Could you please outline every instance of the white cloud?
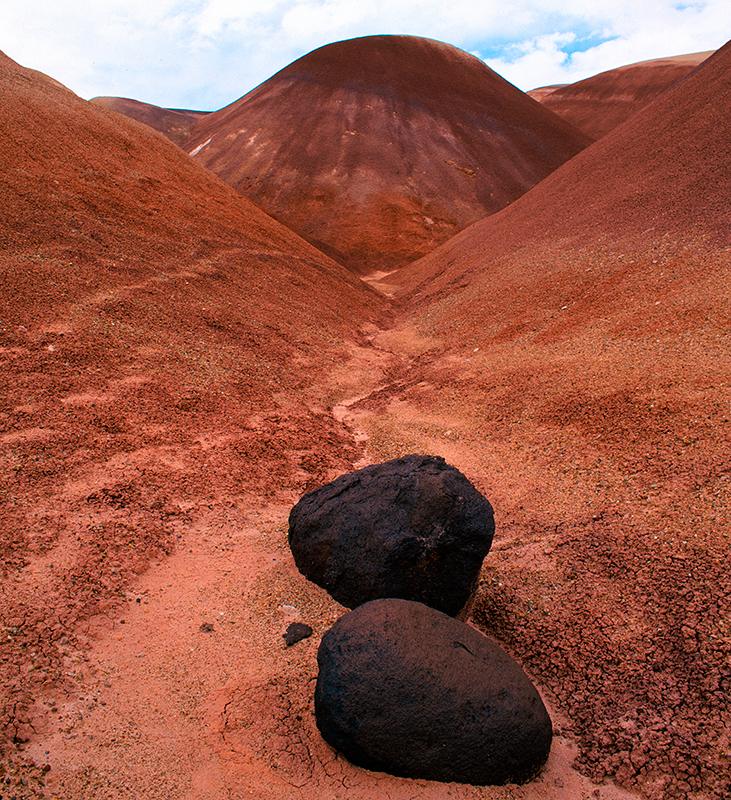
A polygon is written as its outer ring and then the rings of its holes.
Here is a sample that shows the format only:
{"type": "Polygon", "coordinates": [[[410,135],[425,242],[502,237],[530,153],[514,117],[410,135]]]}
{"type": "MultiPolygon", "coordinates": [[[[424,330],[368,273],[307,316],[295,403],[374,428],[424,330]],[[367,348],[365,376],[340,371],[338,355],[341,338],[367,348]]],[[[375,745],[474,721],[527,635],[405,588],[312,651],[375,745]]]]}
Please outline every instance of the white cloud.
{"type": "MultiPolygon", "coordinates": [[[[514,42],[500,56],[484,59],[492,68],[524,90],[538,86],[572,82],[618,66],[656,58],[712,50],[720,47],[731,33],[727,0],[710,0],[706,2],[682,3],[671,0],[651,0],[647,2],[608,2],[597,0],[583,16],[585,41],[592,46],[582,46],[580,33],[573,39],[565,39],[563,33],[555,32],[514,42]]],[[[574,3],[569,2],[563,6],[577,21],[581,16],[579,8],[573,8],[574,3]]]]}
{"type": "Polygon", "coordinates": [[[485,59],[489,66],[512,83],[522,88],[536,88],[534,81],[539,80],[544,85],[566,81],[547,80],[547,76],[565,74],[570,58],[563,48],[575,42],[577,36],[572,32],[560,33],[556,32],[535,37],[531,39],[513,44],[508,48],[508,52],[514,54],[513,58],[485,59]]]}
{"type": "Polygon", "coordinates": [[[72,0],[61,5],[57,0],[0,0],[0,47],[13,59],[55,77],[85,98],[100,94],[128,96],[165,106],[217,108],[232,101],[303,54],[331,41],[380,33],[412,34],[442,40],[482,56],[492,68],[521,88],[572,81],[634,61],[720,47],[728,33],[728,0],[711,0],[689,3],[667,0],[571,0],[349,0],[72,0]]]}

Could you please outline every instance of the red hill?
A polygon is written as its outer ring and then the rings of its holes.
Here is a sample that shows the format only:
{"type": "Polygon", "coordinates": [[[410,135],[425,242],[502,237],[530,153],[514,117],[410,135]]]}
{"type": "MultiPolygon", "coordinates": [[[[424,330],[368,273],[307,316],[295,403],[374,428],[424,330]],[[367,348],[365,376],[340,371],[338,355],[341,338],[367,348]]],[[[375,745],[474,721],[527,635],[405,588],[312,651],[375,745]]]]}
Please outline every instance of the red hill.
{"type": "Polygon", "coordinates": [[[499,474],[494,484],[509,483],[505,525],[514,531],[503,569],[495,572],[482,612],[488,630],[508,641],[564,703],[577,728],[581,768],[597,779],[610,778],[649,797],[682,798],[693,792],[719,800],[731,790],[723,742],[731,705],[717,689],[727,679],[730,647],[726,623],[731,582],[729,455],[731,451],[729,331],[731,327],[731,192],[728,144],[731,137],[731,42],[691,74],[502,211],[468,228],[425,258],[393,276],[410,302],[412,323],[421,337],[435,337],[447,354],[424,361],[392,406],[437,426],[442,417],[455,446],[442,435],[443,446],[480,454],[499,474]],[[553,562],[537,577],[531,569],[548,538],[554,542],[553,562]],[[563,599],[541,604],[540,595],[552,580],[563,599]],[[507,597],[520,612],[500,617],[507,597]],[[522,567],[509,566],[520,551],[527,555],[522,567]]]}
{"type": "Polygon", "coordinates": [[[358,273],[395,269],[426,253],[469,224],[504,207],[584,147],[589,140],[490,70],[482,61],[451,46],[430,40],[404,36],[373,36],[326,45],[296,61],[239,100],[199,121],[185,150],[277,218],[358,273]]]}
{"type": "Polygon", "coordinates": [[[362,325],[381,318],[382,302],[366,285],[284,227],[165,139],[139,124],[91,105],[55,82],[0,55],[0,364],[2,375],[0,409],[0,618],[12,633],[0,641],[0,771],[7,776],[4,754],[40,730],[44,696],[57,691],[66,697],[75,690],[64,666],[65,646],[78,653],[89,619],[108,613],[150,561],[171,552],[180,541],[173,529],[198,502],[239,502],[243,494],[277,496],[350,467],[359,453],[344,429],[324,412],[317,378],[345,358],[362,325]]]}
{"type": "Polygon", "coordinates": [[[576,83],[564,86],[531,90],[528,94],[593,138],[598,139],[625,121],[644,106],[687,75],[711,55],[712,51],[704,52],[640,62],[604,72],[576,83]]]}
{"type": "Polygon", "coordinates": [[[97,97],[90,100],[92,104],[116,112],[145,124],[163,134],[177,145],[182,147],[188,139],[194,126],[202,118],[209,112],[178,109],[161,108],[157,106],[128,98],[112,97],[97,97]]]}
{"type": "MultiPolygon", "coordinates": [[[[1,60],[2,138],[0,161],[4,184],[0,215],[0,241],[6,260],[3,320],[5,325],[22,320],[31,304],[38,319],[61,313],[60,306],[105,288],[151,279],[162,270],[180,273],[200,262],[206,274],[212,261],[238,262],[250,280],[273,287],[291,282],[305,294],[324,282],[330,286],[325,292],[331,299],[334,292],[358,304],[379,305],[360,282],[174,147],[145,128],[85,102],[53,80],[19,66],[3,55],[1,60]],[[267,265],[271,253],[280,256],[282,267],[267,265]]],[[[338,308],[326,313],[324,305],[320,310],[344,331],[338,308]]],[[[232,280],[239,278],[233,265],[225,271],[232,280]]],[[[271,302],[286,302],[293,296],[287,292],[271,302]]]]}
{"type": "MultiPolygon", "coordinates": [[[[682,241],[699,237],[719,248],[731,243],[729,220],[731,189],[724,177],[728,168],[729,117],[722,111],[731,104],[731,51],[728,45],[709,58],[700,69],[645,108],[632,119],[585,150],[503,211],[474,225],[393,278],[408,293],[417,282],[421,291],[431,296],[468,281],[495,280],[497,264],[514,262],[522,254],[559,243],[563,250],[593,245],[618,246],[625,241],[651,249],[662,241],[670,247],[682,241]]],[[[548,280],[549,271],[537,263],[531,268],[532,284],[548,280]]],[[[653,265],[629,271],[638,276],[657,271],[653,265]]],[[[505,277],[514,284],[507,271],[505,277]]]]}

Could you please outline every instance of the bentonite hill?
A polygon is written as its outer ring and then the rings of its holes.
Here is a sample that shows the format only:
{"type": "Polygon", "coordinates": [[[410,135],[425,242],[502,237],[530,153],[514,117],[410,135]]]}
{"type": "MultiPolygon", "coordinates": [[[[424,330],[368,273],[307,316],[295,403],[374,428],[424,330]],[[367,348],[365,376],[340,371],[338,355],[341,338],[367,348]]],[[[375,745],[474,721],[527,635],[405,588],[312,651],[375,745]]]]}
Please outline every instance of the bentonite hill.
{"type": "Polygon", "coordinates": [[[424,417],[452,407],[473,409],[470,430],[462,433],[461,447],[486,439],[527,475],[535,470],[535,483],[514,494],[508,524],[523,541],[526,529],[554,542],[551,567],[538,579],[507,558],[512,581],[496,568],[497,587],[486,597],[484,623],[509,641],[545,676],[567,705],[587,750],[579,758],[596,778],[612,774],[627,786],[636,781],[650,797],[722,797],[729,789],[728,777],[720,777],[728,762],[729,680],[729,490],[727,454],[731,445],[728,336],[731,324],[728,141],[731,128],[731,45],[726,45],[692,74],[503,211],[476,224],[397,276],[413,311],[408,322],[422,336],[443,342],[461,342],[460,354],[423,367],[416,383],[403,388],[399,401],[420,409],[424,417]],[[545,602],[544,580],[574,604],[571,613],[545,602]],[[519,608],[505,615],[500,607],[508,596],[519,608]],[[450,389],[436,401],[434,384],[450,389]]]}
{"type": "Polygon", "coordinates": [[[395,269],[427,253],[465,226],[507,205],[592,141],[559,117],[552,114],[492,71],[479,59],[444,43],[408,36],[372,36],[326,45],[299,59],[237,101],[199,121],[184,149],[274,216],[358,274],[395,269]]]}
{"type": "Polygon", "coordinates": [[[91,99],[91,103],[139,121],[160,132],[176,144],[182,147],[189,138],[195,124],[208,112],[179,109],[168,109],[128,98],[112,97],[97,97],[91,99]]]}
{"type": "MultiPolygon", "coordinates": [[[[0,55],[0,363],[0,796],[68,800],[139,798],[349,800],[540,800],[722,800],[729,796],[731,710],[730,549],[731,358],[729,354],[731,43],[618,127],[550,173],[520,197],[379,282],[382,295],[271,217],[159,133],[80,99],[57,83],[0,55]],[[287,516],[303,493],[359,467],[412,453],[437,454],[461,471],[495,508],[495,539],[482,569],[469,620],[511,653],[539,688],[554,722],[552,754],[538,778],[522,786],[480,787],[399,778],[355,767],[325,744],[314,723],[317,643],[346,610],[298,573],[287,545],[287,516]],[[308,625],[314,634],[288,647],[282,637],[292,621],[308,625]]],[[[539,105],[505,90],[505,104],[519,116],[539,105]]]]}
{"type": "Polygon", "coordinates": [[[566,86],[533,89],[528,94],[593,138],[598,139],[622,123],[666,90],[686,76],[711,55],[710,51],[640,62],[610,70],[566,86]]]}

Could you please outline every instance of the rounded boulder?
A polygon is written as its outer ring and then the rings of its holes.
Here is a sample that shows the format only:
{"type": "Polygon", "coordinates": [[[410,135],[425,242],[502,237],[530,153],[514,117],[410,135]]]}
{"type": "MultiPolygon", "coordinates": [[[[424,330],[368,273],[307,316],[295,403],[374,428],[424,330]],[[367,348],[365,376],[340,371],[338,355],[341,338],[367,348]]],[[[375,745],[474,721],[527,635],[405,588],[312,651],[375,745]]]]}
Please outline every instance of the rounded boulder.
{"type": "Polygon", "coordinates": [[[461,472],[437,456],[409,455],[349,473],[303,496],[291,511],[289,519],[289,543],[296,565],[303,575],[326,590],[341,604],[351,608],[374,599],[393,597],[420,602],[455,616],[469,600],[477,580],[482,562],[491,545],[495,529],[493,510],[489,502],[461,472]]]}
{"type": "Polygon", "coordinates": [[[524,782],[536,776],[549,755],[552,738],[552,723],[538,692],[520,666],[494,642],[466,624],[416,602],[389,599],[369,602],[344,615],[323,637],[318,653],[319,671],[315,695],[316,722],[324,739],[353,763],[361,767],[398,776],[477,785],[498,785],[524,782]]]}

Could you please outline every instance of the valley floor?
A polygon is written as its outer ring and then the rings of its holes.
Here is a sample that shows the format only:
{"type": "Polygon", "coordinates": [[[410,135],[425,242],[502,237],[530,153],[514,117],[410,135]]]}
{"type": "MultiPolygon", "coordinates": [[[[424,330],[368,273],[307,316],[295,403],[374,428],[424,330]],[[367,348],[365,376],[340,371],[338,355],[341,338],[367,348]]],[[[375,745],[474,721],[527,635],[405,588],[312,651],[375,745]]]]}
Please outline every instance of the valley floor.
{"type": "MultiPolygon", "coordinates": [[[[496,508],[497,536],[485,563],[470,621],[504,643],[535,680],[552,712],[556,734],[550,760],[540,777],[529,785],[481,788],[399,779],[354,768],[320,740],[312,709],[318,639],[345,610],[296,572],[287,544],[287,515],[310,480],[300,471],[283,469],[259,481],[257,492],[241,492],[224,479],[204,492],[186,491],[182,476],[193,454],[187,444],[165,447],[169,484],[157,486],[165,511],[165,536],[147,571],[118,586],[102,612],[79,620],[74,640],[55,639],[59,676],[36,687],[18,738],[28,740],[5,766],[7,797],[50,797],[62,800],[277,798],[505,799],[513,798],[629,800],[639,788],[649,797],[718,797],[709,781],[725,779],[724,741],[708,733],[725,712],[713,707],[715,689],[698,685],[714,677],[704,639],[709,625],[693,613],[695,639],[684,617],[680,643],[674,639],[671,599],[683,597],[700,608],[707,590],[729,573],[713,551],[691,563],[681,548],[657,542],[658,510],[647,504],[630,509],[594,476],[568,436],[558,443],[537,425],[504,435],[486,435],[478,415],[480,382],[451,384],[443,375],[464,361],[408,326],[371,333],[372,346],[353,348],[350,359],[334,365],[326,392],[333,410],[331,436],[350,438],[349,468],[413,452],[435,452],[464,472],[496,508]],[[296,619],[313,626],[314,636],[287,648],[281,634],[296,619]],[[696,589],[689,595],[687,577],[692,575],[696,589]]],[[[107,523],[135,502],[145,476],[139,451],[115,459],[116,489],[100,490],[93,480],[67,488],[81,498],[102,497],[107,523]]],[[[32,553],[23,577],[29,608],[34,580],[53,567],[32,553]]],[[[56,563],[70,557],[74,540],[67,531],[49,551],[56,563]]],[[[276,420],[284,441],[301,426],[302,411],[276,420]]],[[[212,451],[225,447],[227,432],[200,440],[196,447],[212,451]]],[[[330,461],[316,476],[321,483],[347,468],[330,461]]]]}

